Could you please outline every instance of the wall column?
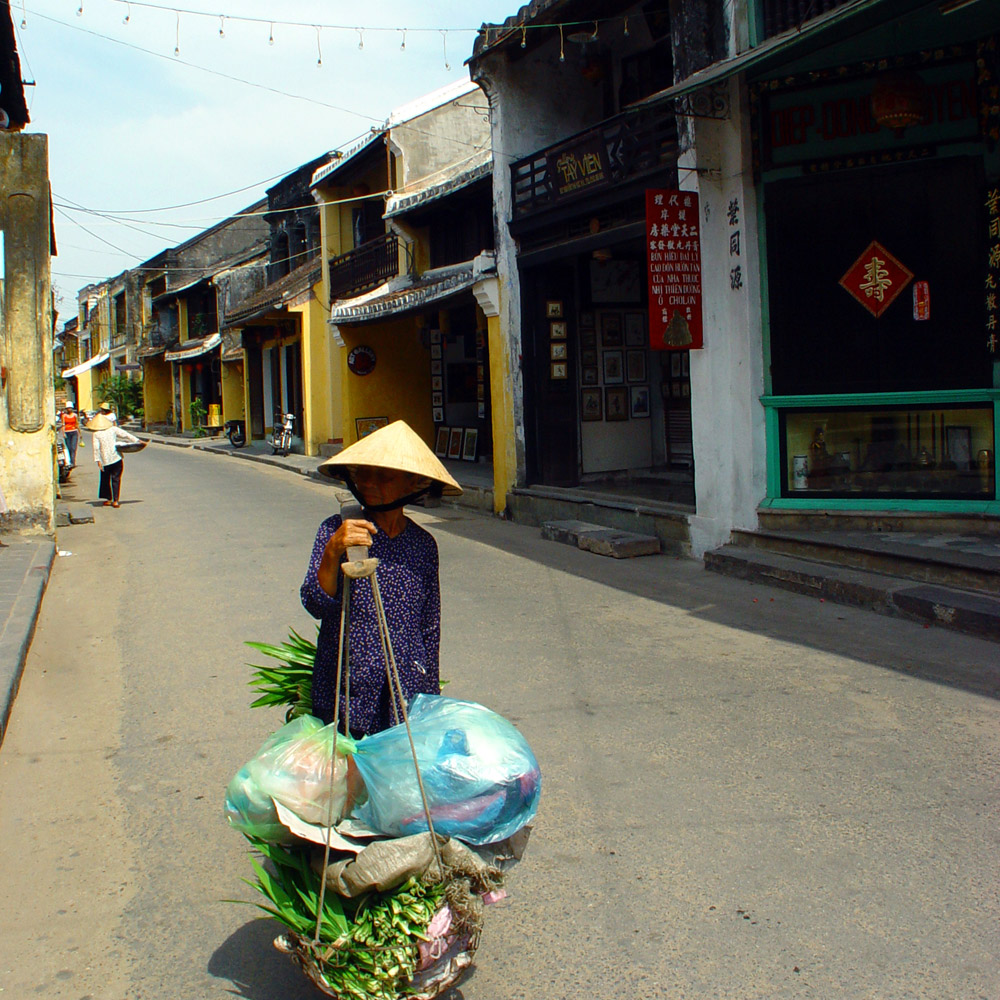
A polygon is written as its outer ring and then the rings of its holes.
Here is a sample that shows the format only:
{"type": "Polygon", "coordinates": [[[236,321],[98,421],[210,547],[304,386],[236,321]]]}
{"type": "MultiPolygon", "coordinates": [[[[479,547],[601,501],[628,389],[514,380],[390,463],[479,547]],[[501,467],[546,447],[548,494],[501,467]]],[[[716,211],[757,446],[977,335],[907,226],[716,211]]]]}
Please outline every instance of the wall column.
{"type": "Polygon", "coordinates": [[[0,132],[0,226],[4,240],[4,305],[1,361],[6,374],[0,420],[4,460],[0,465],[0,480],[8,509],[4,521],[19,528],[52,532],[54,528],[55,486],[54,460],[55,410],[53,379],[53,341],[50,280],[51,241],[48,175],[47,135],[0,132]]]}
{"type": "Polygon", "coordinates": [[[512,381],[508,374],[512,370],[508,338],[504,337],[501,327],[499,282],[495,274],[495,264],[492,257],[478,257],[475,263],[475,272],[480,278],[472,288],[476,299],[487,320],[487,333],[489,345],[494,489],[494,513],[503,513],[507,505],[507,495],[516,483],[517,466],[516,462],[514,396],[512,381]],[[492,269],[493,276],[485,276],[492,269]]]}

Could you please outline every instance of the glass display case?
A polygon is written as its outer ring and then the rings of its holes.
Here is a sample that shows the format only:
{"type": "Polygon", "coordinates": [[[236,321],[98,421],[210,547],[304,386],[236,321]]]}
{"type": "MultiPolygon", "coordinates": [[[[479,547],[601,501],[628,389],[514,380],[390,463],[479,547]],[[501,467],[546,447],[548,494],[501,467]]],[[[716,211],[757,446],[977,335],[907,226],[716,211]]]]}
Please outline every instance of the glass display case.
{"type": "Polygon", "coordinates": [[[991,402],[948,405],[915,405],[819,407],[791,407],[778,411],[778,433],[780,445],[781,496],[791,498],[811,497],[996,500],[994,407],[991,402]]]}

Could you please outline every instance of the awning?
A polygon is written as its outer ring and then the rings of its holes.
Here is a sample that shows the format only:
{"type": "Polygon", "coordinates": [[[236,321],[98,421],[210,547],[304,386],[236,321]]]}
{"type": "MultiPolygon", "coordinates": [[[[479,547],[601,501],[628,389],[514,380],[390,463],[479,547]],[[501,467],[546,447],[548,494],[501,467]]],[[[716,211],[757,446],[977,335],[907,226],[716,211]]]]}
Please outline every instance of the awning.
{"type": "Polygon", "coordinates": [[[446,275],[436,275],[394,290],[387,284],[355,298],[336,301],[331,308],[330,321],[333,325],[361,323],[404,313],[456,295],[470,288],[476,280],[473,271],[473,265],[469,263],[453,269],[446,275]]]}
{"type": "Polygon", "coordinates": [[[89,369],[108,361],[110,357],[110,353],[102,353],[92,357],[86,361],[72,368],[63,370],[61,374],[63,378],[74,377],[89,369]]]}
{"type": "Polygon", "coordinates": [[[807,54],[819,47],[829,45],[865,30],[895,20],[904,14],[939,3],[941,0],[855,0],[811,19],[801,27],[787,30],[738,55],[709,65],[676,84],[628,106],[629,111],[642,109],[691,94],[743,72],[754,70],[763,71],[807,54]]]}
{"type": "Polygon", "coordinates": [[[213,350],[220,345],[222,339],[220,333],[215,333],[206,338],[187,341],[179,345],[177,349],[165,353],[164,360],[169,361],[183,361],[200,356],[213,350]]]}

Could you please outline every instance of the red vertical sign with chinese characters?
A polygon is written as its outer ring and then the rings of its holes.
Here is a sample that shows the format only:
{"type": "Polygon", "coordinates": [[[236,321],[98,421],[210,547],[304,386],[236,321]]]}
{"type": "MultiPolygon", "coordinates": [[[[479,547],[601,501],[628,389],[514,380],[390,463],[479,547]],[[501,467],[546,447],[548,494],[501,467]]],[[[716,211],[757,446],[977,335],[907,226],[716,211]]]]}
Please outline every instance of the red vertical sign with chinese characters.
{"type": "Polygon", "coordinates": [[[650,348],[655,350],[696,349],[703,347],[702,296],[699,209],[699,199],[696,193],[672,190],[646,190],[646,243],[648,270],[650,348]]]}

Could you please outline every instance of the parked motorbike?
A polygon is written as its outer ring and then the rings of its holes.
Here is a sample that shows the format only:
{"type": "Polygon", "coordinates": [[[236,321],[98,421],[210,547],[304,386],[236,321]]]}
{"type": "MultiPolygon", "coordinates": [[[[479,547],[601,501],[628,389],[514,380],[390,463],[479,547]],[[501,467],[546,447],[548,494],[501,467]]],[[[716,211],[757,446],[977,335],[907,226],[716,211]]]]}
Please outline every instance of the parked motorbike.
{"type": "Polygon", "coordinates": [[[63,432],[58,431],[56,441],[56,448],[58,472],[58,480],[60,484],[68,482],[73,468],[63,432]]]}
{"type": "Polygon", "coordinates": [[[272,447],[273,454],[286,456],[290,453],[294,426],[294,413],[276,413],[270,443],[272,447]]]}
{"type": "Polygon", "coordinates": [[[245,422],[242,420],[229,420],[226,425],[226,432],[230,442],[234,448],[239,448],[244,446],[246,442],[246,435],[245,422]]]}

